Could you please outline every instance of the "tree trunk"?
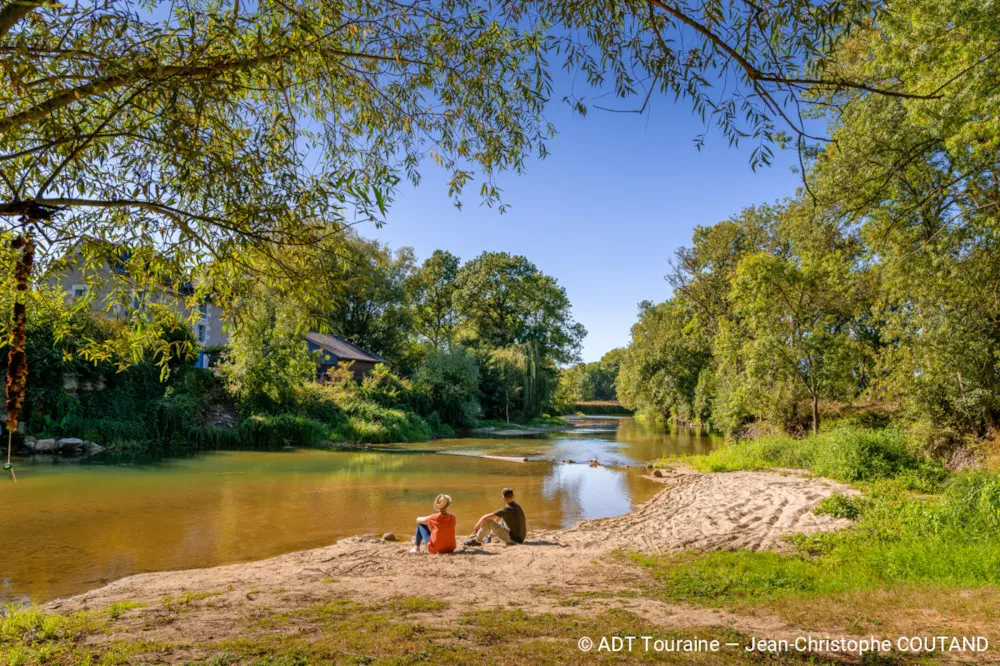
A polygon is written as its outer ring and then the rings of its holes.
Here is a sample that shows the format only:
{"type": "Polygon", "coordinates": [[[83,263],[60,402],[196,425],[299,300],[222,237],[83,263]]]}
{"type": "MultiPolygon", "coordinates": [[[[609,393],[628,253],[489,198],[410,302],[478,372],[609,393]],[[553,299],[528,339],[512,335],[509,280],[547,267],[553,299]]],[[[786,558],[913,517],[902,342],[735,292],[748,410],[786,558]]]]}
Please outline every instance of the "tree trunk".
{"type": "Polygon", "coordinates": [[[818,394],[813,394],[812,409],[812,430],[814,435],[818,435],[820,423],[819,406],[819,399],[818,394]]]}
{"type": "MultiPolygon", "coordinates": [[[[10,433],[16,431],[26,391],[28,372],[25,348],[26,340],[26,305],[29,283],[34,257],[34,243],[29,233],[17,237],[11,241],[11,249],[20,250],[21,254],[15,267],[16,294],[13,309],[13,320],[8,349],[8,369],[6,387],[6,425],[10,433]]],[[[26,219],[25,226],[32,221],[26,219]]]]}

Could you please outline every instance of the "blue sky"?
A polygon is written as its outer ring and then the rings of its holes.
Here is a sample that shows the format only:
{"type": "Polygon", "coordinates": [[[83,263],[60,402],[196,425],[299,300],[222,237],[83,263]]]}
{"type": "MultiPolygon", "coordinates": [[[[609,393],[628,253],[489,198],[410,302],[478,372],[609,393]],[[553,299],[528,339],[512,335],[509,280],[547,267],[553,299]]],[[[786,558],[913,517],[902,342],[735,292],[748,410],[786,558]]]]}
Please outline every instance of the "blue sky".
{"type": "Polygon", "coordinates": [[[592,110],[585,118],[573,113],[560,100],[552,103],[546,115],[560,133],[548,144],[551,156],[530,161],[525,175],[503,174],[499,179],[509,211],[504,214],[478,205],[478,185],[468,187],[461,212],[453,207],[447,195],[446,174],[428,162],[423,169],[424,180],[418,188],[403,187],[381,229],[367,228],[361,232],[396,247],[413,246],[420,261],[441,247],[467,261],[485,250],[523,254],[567,289],[575,317],[589,330],[582,349],[584,361],[598,360],[607,350],[627,344],[640,300],[664,301],[671,290],[664,278],[676,248],[689,244],[693,227],[715,223],[752,204],[772,201],[792,195],[801,180],[790,168],[797,162],[793,151],[777,152],[773,166],[753,172],[749,166],[750,144],[731,149],[722,134],[713,131],[699,153],[693,140],[704,127],[686,104],[659,99],[647,117],[592,110]]]}

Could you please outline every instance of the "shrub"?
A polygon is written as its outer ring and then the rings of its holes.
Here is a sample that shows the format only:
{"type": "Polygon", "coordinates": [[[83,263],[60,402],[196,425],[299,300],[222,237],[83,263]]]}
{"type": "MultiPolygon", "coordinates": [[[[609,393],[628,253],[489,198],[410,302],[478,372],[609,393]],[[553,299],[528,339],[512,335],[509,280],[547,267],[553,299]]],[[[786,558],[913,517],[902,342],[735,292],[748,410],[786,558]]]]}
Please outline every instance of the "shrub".
{"type": "Polygon", "coordinates": [[[820,475],[848,482],[869,482],[881,479],[902,479],[910,489],[926,492],[934,491],[948,474],[939,463],[922,460],[911,452],[905,433],[896,429],[871,429],[845,425],[815,436],[799,439],[786,436],[768,436],[753,440],[730,442],[705,455],[692,458],[690,463],[704,471],[758,470],[773,467],[806,469],[820,475]]]}
{"type": "Polygon", "coordinates": [[[479,401],[479,368],[477,360],[473,354],[463,349],[458,349],[451,352],[438,352],[431,355],[418,369],[413,383],[426,395],[429,403],[422,412],[426,414],[436,412],[442,422],[450,426],[461,427],[473,427],[482,413],[479,401]]]}
{"type": "Polygon", "coordinates": [[[385,364],[379,364],[365,377],[361,383],[358,395],[363,399],[386,407],[399,408],[410,406],[413,392],[412,384],[408,380],[402,379],[391,372],[385,364]]]}
{"type": "Polygon", "coordinates": [[[815,509],[813,513],[821,515],[825,514],[833,517],[853,520],[857,519],[861,511],[861,500],[859,498],[849,497],[840,493],[836,493],[823,499],[815,509]]]}

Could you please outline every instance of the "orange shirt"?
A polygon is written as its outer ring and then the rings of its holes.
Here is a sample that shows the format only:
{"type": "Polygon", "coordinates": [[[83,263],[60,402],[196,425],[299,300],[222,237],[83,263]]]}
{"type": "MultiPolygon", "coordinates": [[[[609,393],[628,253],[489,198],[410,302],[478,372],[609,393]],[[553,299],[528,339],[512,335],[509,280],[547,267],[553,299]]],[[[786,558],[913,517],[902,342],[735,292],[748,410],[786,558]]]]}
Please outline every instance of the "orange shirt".
{"type": "Polygon", "coordinates": [[[429,517],[428,522],[431,532],[430,540],[427,545],[427,552],[432,553],[451,553],[456,549],[455,530],[457,521],[454,515],[438,513],[429,517]]]}

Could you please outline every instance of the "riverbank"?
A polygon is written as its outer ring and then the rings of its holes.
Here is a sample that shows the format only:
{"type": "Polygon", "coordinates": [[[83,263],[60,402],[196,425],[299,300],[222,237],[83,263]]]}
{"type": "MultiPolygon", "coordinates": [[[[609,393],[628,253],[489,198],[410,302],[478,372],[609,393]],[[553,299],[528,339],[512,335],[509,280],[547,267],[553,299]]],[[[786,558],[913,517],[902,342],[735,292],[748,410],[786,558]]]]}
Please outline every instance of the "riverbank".
{"type": "Polygon", "coordinates": [[[654,580],[624,554],[630,552],[667,553],[685,550],[786,548],[781,537],[792,532],[819,532],[846,527],[849,521],[811,512],[826,497],[848,489],[832,481],[763,471],[708,476],[679,469],[654,478],[668,487],[634,512],[619,517],[586,521],[564,530],[531,530],[526,544],[511,548],[495,545],[463,549],[451,556],[409,556],[406,542],[386,543],[375,537],[352,537],[330,546],[245,564],[132,576],[83,595],[46,604],[42,610],[90,627],[58,649],[88,651],[98,658],[114,650],[136,663],[255,663],[267,651],[278,664],[291,653],[311,655],[304,663],[323,663],[333,631],[343,655],[360,650],[380,663],[404,645],[368,645],[369,632],[426,636],[424,650],[445,660],[458,649],[464,662],[489,663],[487,646],[479,634],[500,621],[531,625],[524,639],[517,639],[523,657],[510,663],[573,661],[580,654],[565,634],[586,625],[613,633],[625,626],[646,627],[648,631],[703,632],[718,635],[791,635],[794,629],[778,618],[749,616],[670,603],[656,597],[654,580]],[[347,631],[345,615],[365,617],[364,625],[347,631]]]}

